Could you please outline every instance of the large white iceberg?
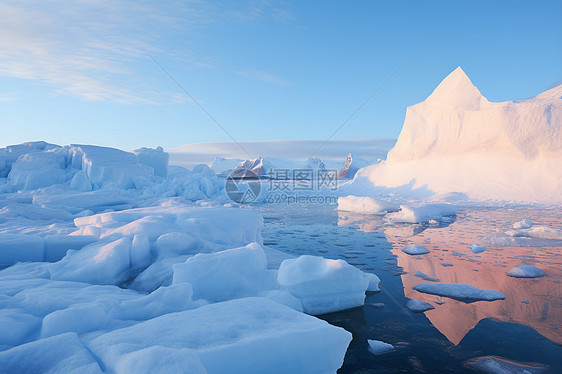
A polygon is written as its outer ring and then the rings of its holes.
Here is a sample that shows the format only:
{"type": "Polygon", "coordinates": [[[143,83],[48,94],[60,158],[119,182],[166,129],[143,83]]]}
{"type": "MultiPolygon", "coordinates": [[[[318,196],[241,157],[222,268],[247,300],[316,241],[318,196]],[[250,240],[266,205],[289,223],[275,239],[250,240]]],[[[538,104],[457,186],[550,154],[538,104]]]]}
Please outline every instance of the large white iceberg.
{"type": "Polygon", "coordinates": [[[396,144],[382,163],[358,170],[354,183],[358,186],[369,186],[397,187],[411,184],[414,189],[423,187],[435,193],[462,192],[474,199],[485,200],[549,201],[562,202],[562,84],[530,99],[519,101],[491,102],[482,96],[460,67],[447,76],[425,101],[407,109],[404,125],[396,144]]]}

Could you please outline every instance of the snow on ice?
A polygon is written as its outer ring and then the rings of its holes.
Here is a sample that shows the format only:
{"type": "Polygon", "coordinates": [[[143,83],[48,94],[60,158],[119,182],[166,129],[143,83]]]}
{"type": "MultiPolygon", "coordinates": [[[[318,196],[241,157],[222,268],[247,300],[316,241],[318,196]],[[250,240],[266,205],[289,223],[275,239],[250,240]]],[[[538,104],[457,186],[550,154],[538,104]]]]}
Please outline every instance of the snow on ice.
{"type": "Polygon", "coordinates": [[[475,244],[471,244],[469,247],[471,250],[473,254],[477,254],[486,251],[486,247],[481,245],[475,244]]]}
{"type": "Polygon", "coordinates": [[[194,373],[247,372],[249,367],[258,372],[335,372],[342,364],[352,334],[312,316],[364,305],[366,291],[378,291],[380,279],[375,274],[367,274],[343,261],[311,256],[292,258],[263,247],[261,233],[263,219],[257,210],[221,206],[227,201],[220,179],[206,164],[191,169],[168,168],[168,155],[161,149],[142,148],[131,153],[109,148],[85,145],[55,146],[40,141],[0,149],[0,265],[5,268],[0,271],[0,322],[3,327],[0,343],[0,367],[10,372],[77,372],[84,373],[177,371],[187,369],[194,373]]]}
{"type": "Polygon", "coordinates": [[[454,283],[450,284],[440,283],[423,283],[413,287],[413,289],[419,292],[442,296],[466,302],[503,300],[506,297],[501,293],[495,290],[481,289],[476,288],[468,284],[462,283],[454,283]]]}
{"type": "Polygon", "coordinates": [[[362,214],[366,214],[383,215],[389,212],[395,212],[399,210],[398,206],[390,202],[380,200],[376,200],[370,197],[361,197],[350,195],[346,197],[338,197],[338,210],[347,211],[362,214]]]}
{"type": "Polygon", "coordinates": [[[411,299],[406,303],[406,307],[411,311],[415,313],[421,313],[430,310],[434,309],[434,307],[430,304],[429,303],[417,300],[411,299]]]}
{"type": "Polygon", "coordinates": [[[523,278],[535,278],[544,276],[548,275],[544,271],[536,267],[529,265],[517,265],[505,273],[510,277],[523,278]]]}
{"type": "Polygon", "coordinates": [[[374,340],[368,340],[369,350],[369,351],[375,355],[381,355],[392,352],[395,350],[394,346],[388,343],[382,342],[384,341],[374,340]]]}
{"type": "Polygon", "coordinates": [[[531,202],[562,202],[562,100],[560,85],[530,99],[517,101],[491,102],[484,98],[460,67],[445,78],[428,98],[423,102],[407,108],[405,121],[396,145],[389,153],[385,161],[359,170],[354,179],[354,192],[363,191],[367,194],[375,189],[394,188],[414,195],[422,192],[426,194],[460,192],[472,199],[531,202]]]}
{"type": "Polygon", "coordinates": [[[406,253],[410,255],[421,255],[426,254],[431,252],[424,246],[416,244],[411,244],[402,249],[402,252],[406,253]]]}

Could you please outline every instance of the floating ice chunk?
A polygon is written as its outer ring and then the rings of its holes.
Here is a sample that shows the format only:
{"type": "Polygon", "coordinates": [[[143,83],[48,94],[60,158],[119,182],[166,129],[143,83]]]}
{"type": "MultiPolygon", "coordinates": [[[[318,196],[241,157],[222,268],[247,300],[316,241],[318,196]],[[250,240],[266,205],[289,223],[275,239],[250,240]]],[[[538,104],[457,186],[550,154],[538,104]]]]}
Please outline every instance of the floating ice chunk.
{"type": "Polygon", "coordinates": [[[413,287],[413,289],[419,292],[437,295],[446,297],[466,302],[471,302],[483,300],[488,301],[501,300],[506,299],[504,295],[498,291],[486,289],[479,289],[464,283],[454,283],[450,284],[440,283],[423,283],[413,287]]]}
{"type": "Polygon", "coordinates": [[[315,315],[339,311],[363,305],[366,291],[371,284],[372,278],[358,269],[341,260],[334,260],[308,255],[304,255],[294,259],[287,259],[281,263],[278,275],[278,283],[285,287],[296,297],[300,300],[306,313],[315,315]]]}
{"type": "Polygon", "coordinates": [[[160,146],[154,149],[152,148],[145,148],[135,149],[133,153],[137,156],[140,163],[147,166],[151,167],[154,171],[154,175],[163,177],[167,177],[168,168],[169,154],[163,151],[163,148],[160,146]]]}
{"type": "Polygon", "coordinates": [[[503,357],[491,356],[485,356],[473,358],[465,362],[465,365],[484,373],[493,374],[539,374],[547,371],[548,367],[544,365],[535,363],[523,363],[502,358],[503,357]]]}
{"type": "Polygon", "coordinates": [[[268,270],[265,253],[259,244],[253,243],[243,247],[207,254],[200,253],[188,259],[185,263],[173,265],[174,272],[172,284],[190,283],[193,288],[193,298],[198,299],[203,299],[214,302],[229,300],[249,296],[255,296],[260,292],[272,289],[277,287],[276,278],[277,274],[276,270],[268,270]]]}
{"type": "Polygon", "coordinates": [[[353,212],[363,214],[383,215],[389,212],[395,212],[399,210],[398,206],[389,202],[380,200],[376,200],[370,197],[361,197],[350,195],[346,197],[338,197],[338,210],[353,212]]]}
{"type": "Polygon", "coordinates": [[[417,300],[412,299],[407,302],[406,307],[411,311],[415,313],[421,313],[430,310],[434,309],[434,307],[430,304],[429,303],[417,300]]]}
{"type": "Polygon", "coordinates": [[[82,343],[75,333],[67,333],[21,345],[0,353],[0,366],[5,373],[32,373],[55,374],[60,373],[79,374],[102,374],[102,371],[96,361],[82,343]]]}
{"type": "Polygon", "coordinates": [[[368,340],[369,350],[372,353],[376,355],[381,355],[392,352],[395,350],[394,346],[388,343],[382,342],[384,341],[374,340],[368,340]]]}
{"type": "Polygon", "coordinates": [[[475,244],[471,244],[469,247],[474,254],[477,254],[485,251],[486,249],[486,247],[481,245],[475,244]]]}
{"type": "Polygon", "coordinates": [[[421,245],[415,244],[411,244],[402,249],[402,252],[406,253],[410,255],[420,255],[430,253],[430,251],[425,247],[421,245]]]}
{"type": "Polygon", "coordinates": [[[421,278],[425,280],[436,282],[439,282],[440,280],[438,278],[432,277],[420,271],[416,271],[414,275],[417,277],[421,278]]]}
{"type": "Polygon", "coordinates": [[[418,207],[403,205],[400,206],[400,211],[390,213],[385,216],[386,220],[393,223],[419,223],[428,222],[432,220],[440,221],[447,217],[455,216],[457,212],[456,206],[449,204],[426,204],[426,205],[416,206],[418,207]]]}
{"type": "Polygon", "coordinates": [[[173,368],[203,365],[207,373],[247,373],[249,369],[257,373],[333,373],[342,365],[344,356],[352,337],[350,333],[341,328],[330,325],[326,322],[263,298],[245,298],[203,306],[192,310],[164,315],[126,328],[115,330],[87,340],[86,344],[109,372],[115,372],[121,367],[128,368],[131,362],[129,354],[155,346],[167,348],[192,350],[198,357],[197,361],[193,355],[165,354],[162,358],[154,357],[151,352],[150,365],[157,366],[163,372],[173,372],[173,368]]]}
{"type": "Polygon", "coordinates": [[[536,267],[529,265],[518,265],[506,272],[506,276],[507,275],[511,277],[522,278],[535,278],[544,276],[548,275],[544,271],[536,267]]]}
{"type": "Polygon", "coordinates": [[[556,229],[543,226],[534,226],[527,229],[509,230],[505,232],[505,234],[514,237],[525,237],[542,239],[555,240],[562,240],[562,230],[558,230],[556,229]]]}
{"type": "Polygon", "coordinates": [[[111,242],[97,242],[89,245],[78,251],[69,251],[65,257],[59,262],[47,265],[50,271],[52,279],[77,281],[95,284],[115,284],[123,280],[126,275],[125,272],[130,266],[129,262],[131,242],[128,238],[121,238],[111,242]]]}
{"type": "Polygon", "coordinates": [[[380,282],[380,278],[376,275],[372,273],[366,273],[369,278],[369,285],[367,289],[367,291],[374,292],[380,291],[379,284],[380,282]]]}
{"type": "Polygon", "coordinates": [[[529,219],[524,219],[524,220],[517,222],[513,224],[513,229],[527,229],[532,227],[533,225],[533,221],[529,219]]]}

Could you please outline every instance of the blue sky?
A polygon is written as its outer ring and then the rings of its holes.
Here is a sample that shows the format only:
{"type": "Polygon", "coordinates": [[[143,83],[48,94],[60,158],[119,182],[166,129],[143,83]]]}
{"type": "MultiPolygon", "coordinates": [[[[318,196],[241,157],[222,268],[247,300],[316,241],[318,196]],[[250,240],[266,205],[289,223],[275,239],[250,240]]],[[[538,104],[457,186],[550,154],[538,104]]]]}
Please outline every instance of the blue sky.
{"type": "Polygon", "coordinates": [[[407,106],[423,101],[446,75],[460,65],[484,95],[493,102],[534,96],[562,79],[562,1],[243,1],[235,2],[171,1],[167,2],[101,1],[22,1],[0,1],[0,146],[31,140],[44,140],[58,144],[83,143],[130,148],[161,145],[167,148],[189,143],[232,140],[155,64],[151,55],[202,104],[237,141],[276,139],[325,139],[410,56],[407,63],[333,138],[347,140],[398,137],[407,106]]]}

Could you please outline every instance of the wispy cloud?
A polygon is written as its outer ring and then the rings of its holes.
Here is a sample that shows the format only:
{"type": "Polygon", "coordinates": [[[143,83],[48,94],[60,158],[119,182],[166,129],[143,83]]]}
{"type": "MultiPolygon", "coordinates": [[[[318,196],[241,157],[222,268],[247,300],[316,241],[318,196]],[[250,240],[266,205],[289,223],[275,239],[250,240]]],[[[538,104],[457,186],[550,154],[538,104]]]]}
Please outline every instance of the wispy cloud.
{"type": "Polygon", "coordinates": [[[264,82],[278,85],[286,87],[295,85],[291,82],[283,79],[266,71],[260,70],[245,70],[235,72],[239,75],[249,79],[256,80],[264,82]]]}
{"type": "Polygon", "coordinates": [[[173,5],[173,9],[163,3],[142,3],[122,0],[110,1],[96,1],[80,0],[72,2],[61,1],[33,2],[25,1],[7,1],[0,3],[0,74],[37,81],[47,85],[54,92],[74,95],[87,100],[106,100],[129,103],[134,102],[154,103],[169,100],[161,93],[155,94],[139,72],[144,59],[148,60],[147,53],[161,52],[162,30],[177,29],[186,31],[210,22],[216,11],[213,7],[195,1],[173,5]]]}
{"type": "MultiPolygon", "coordinates": [[[[185,68],[209,68],[216,64],[212,56],[192,56],[189,50],[171,44],[170,37],[182,40],[189,40],[189,36],[207,26],[217,22],[250,20],[257,17],[291,17],[291,12],[280,2],[262,1],[236,4],[237,10],[200,0],[161,2],[118,0],[33,1],[25,0],[0,1],[0,75],[32,80],[45,85],[56,94],[67,94],[94,101],[106,100],[127,103],[148,103],[177,102],[181,100],[176,93],[160,92],[157,82],[150,82],[142,71],[152,64],[148,54],[164,55],[177,61],[185,68]]],[[[274,76],[261,71],[251,75],[258,79],[279,84],[287,83],[274,76]]]]}
{"type": "Polygon", "coordinates": [[[18,97],[18,93],[14,92],[0,92],[0,102],[9,102],[13,101],[18,97]]]}

